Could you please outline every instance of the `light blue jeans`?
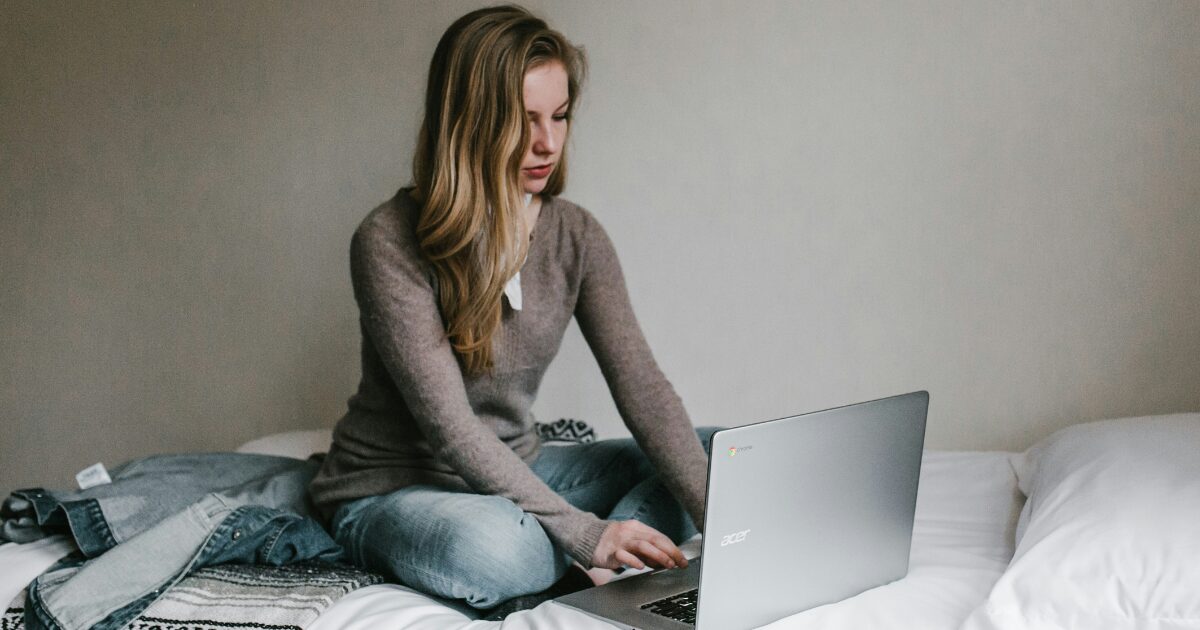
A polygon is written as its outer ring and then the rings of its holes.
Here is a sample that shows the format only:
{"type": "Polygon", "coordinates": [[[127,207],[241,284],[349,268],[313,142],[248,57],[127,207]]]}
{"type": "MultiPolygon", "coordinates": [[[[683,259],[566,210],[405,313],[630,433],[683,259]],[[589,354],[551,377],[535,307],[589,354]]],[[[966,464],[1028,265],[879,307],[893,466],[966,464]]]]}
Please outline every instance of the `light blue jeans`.
{"type": "MultiPolygon", "coordinates": [[[[489,608],[514,597],[544,591],[564,575],[572,560],[552,542],[536,519],[506,498],[452,491],[430,486],[411,486],[389,494],[362,498],[344,503],[336,511],[331,522],[335,540],[344,547],[350,560],[362,567],[386,575],[410,587],[445,598],[463,600],[474,608],[489,608]]],[[[658,530],[679,543],[695,535],[697,527],[659,479],[651,464],[633,439],[615,439],[586,444],[544,446],[530,469],[572,505],[608,520],[636,519],[658,530]]],[[[696,429],[707,451],[715,427],[696,429]]]]}

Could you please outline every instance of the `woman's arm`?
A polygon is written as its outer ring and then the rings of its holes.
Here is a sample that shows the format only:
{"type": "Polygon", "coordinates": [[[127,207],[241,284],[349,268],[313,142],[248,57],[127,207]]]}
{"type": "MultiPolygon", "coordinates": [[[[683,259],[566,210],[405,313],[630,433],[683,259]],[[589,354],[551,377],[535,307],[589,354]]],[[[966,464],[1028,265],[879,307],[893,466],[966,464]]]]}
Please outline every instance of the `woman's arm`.
{"type": "Polygon", "coordinates": [[[539,520],[550,537],[573,557],[588,566],[607,521],[573,507],[551,489],[487,426],[477,418],[467,397],[461,370],[446,335],[435,297],[424,266],[415,255],[412,233],[399,224],[403,216],[394,212],[377,213],[355,233],[351,247],[352,281],[363,325],[435,456],[455,470],[475,492],[506,497],[539,520]]]}
{"type": "Polygon", "coordinates": [[[669,488],[689,513],[698,529],[703,529],[704,498],[707,470],[707,456],[677,394],[656,363],[634,315],[615,249],[602,227],[590,214],[584,213],[587,220],[584,270],[575,314],[583,334],[597,360],[622,418],[669,488]]]}

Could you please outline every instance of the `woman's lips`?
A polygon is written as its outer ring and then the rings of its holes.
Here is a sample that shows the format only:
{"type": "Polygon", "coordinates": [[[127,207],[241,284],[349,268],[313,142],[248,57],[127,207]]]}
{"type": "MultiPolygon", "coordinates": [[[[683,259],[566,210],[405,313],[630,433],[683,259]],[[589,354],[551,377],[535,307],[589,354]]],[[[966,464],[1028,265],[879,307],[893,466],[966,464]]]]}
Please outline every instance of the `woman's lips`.
{"type": "Polygon", "coordinates": [[[534,167],[524,168],[523,170],[531,179],[539,179],[547,177],[552,171],[554,166],[552,163],[534,167]]]}

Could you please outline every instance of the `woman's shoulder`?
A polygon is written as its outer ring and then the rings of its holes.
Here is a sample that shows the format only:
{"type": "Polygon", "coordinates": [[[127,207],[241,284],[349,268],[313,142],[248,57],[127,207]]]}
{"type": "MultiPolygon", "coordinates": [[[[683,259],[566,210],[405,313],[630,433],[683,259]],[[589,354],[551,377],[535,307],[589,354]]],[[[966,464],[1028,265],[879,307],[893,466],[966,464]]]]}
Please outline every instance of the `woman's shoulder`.
{"type": "Polygon", "coordinates": [[[401,189],[395,196],[372,209],[362,220],[356,229],[351,240],[350,252],[352,275],[367,273],[373,270],[407,268],[420,271],[423,276],[426,267],[415,233],[418,210],[417,202],[408,194],[408,189],[401,189]]]}
{"type": "Polygon", "coordinates": [[[549,208],[555,216],[564,235],[570,235],[576,238],[591,238],[597,230],[602,230],[598,221],[592,213],[585,208],[571,201],[561,197],[549,197],[549,208]]]}
{"type": "Polygon", "coordinates": [[[416,202],[409,193],[409,188],[402,188],[394,196],[375,207],[362,219],[355,232],[355,238],[378,237],[409,240],[413,239],[419,209],[416,202]]]}
{"type": "Polygon", "coordinates": [[[589,270],[604,269],[616,266],[616,251],[606,231],[593,213],[576,203],[560,198],[550,198],[549,210],[556,216],[552,228],[557,234],[553,237],[547,239],[549,247],[553,247],[551,255],[571,273],[586,274],[589,270]]]}
{"type": "Polygon", "coordinates": [[[409,189],[403,187],[391,198],[372,209],[361,221],[354,232],[351,245],[352,251],[376,251],[381,248],[416,258],[420,257],[417,239],[415,234],[419,210],[418,204],[409,193],[409,189]]]}

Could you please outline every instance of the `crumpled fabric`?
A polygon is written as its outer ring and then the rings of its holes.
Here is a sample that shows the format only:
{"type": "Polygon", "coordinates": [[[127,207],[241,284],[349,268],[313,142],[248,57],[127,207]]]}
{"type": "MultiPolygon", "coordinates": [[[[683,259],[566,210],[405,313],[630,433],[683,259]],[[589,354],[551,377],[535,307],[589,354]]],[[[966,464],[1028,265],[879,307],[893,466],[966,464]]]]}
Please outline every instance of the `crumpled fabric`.
{"type": "Polygon", "coordinates": [[[95,557],[215,491],[233,497],[243,494],[252,495],[254,503],[288,510],[307,516],[312,514],[306,495],[307,485],[320,466],[315,462],[265,455],[234,453],[199,453],[149,456],[131,461],[111,471],[112,483],[77,491],[36,488],[16,490],[0,505],[0,541],[26,543],[54,534],[69,534],[87,557],[95,557]]]}
{"type": "Polygon", "coordinates": [[[252,454],[214,453],[157,456],[136,460],[114,471],[112,483],[76,492],[50,491],[38,488],[15,491],[0,507],[5,540],[29,542],[57,532],[71,536],[79,549],[33,581],[27,591],[24,625],[31,630],[119,629],[125,627],[173,585],[197,569],[218,564],[247,563],[277,566],[305,561],[334,562],[342,559],[343,551],[310,515],[306,489],[318,466],[313,462],[252,454]]]}

